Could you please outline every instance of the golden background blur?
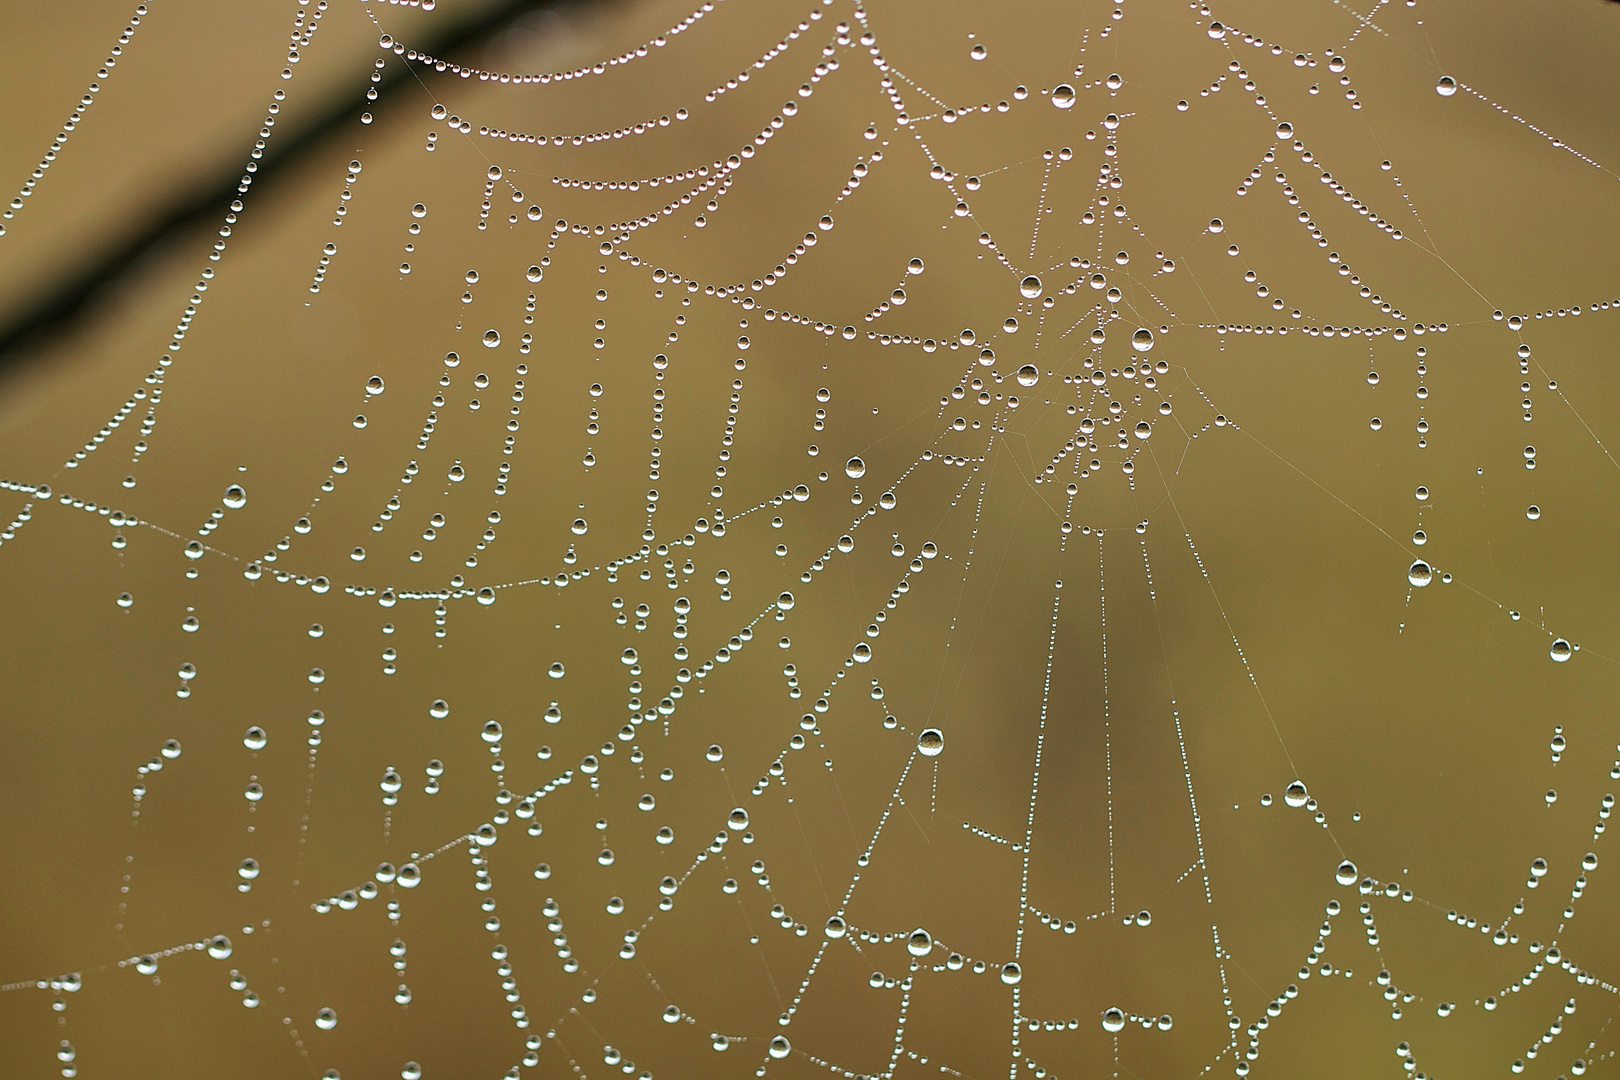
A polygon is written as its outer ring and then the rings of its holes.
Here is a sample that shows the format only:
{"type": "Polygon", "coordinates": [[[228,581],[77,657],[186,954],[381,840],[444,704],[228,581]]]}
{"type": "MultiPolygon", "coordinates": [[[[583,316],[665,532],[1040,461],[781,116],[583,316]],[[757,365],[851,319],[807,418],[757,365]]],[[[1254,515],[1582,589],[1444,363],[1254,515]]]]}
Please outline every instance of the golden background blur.
{"type": "Polygon", "coordinates": [[[1602,834],[1617,763],[1620,380],[1616,376],[1620,4],[1358,4],[746,1],[555,6],[213,3],[77,4],[6,6],[0,158],[20,189],[0,236],[0,329],[21,325],[85,267],[108,267],[71,318],[8,341],[0,383],[0,602],[5,606],[0,857],[0,1076],[140,1077],[503,1076],[1044,1077],[1616,1075],[1620,901],[1602,834]],[[120,264],[104,257],[186,198],[213,208],[120,264]],[[540,79],[461,78],[405,51],[478,24],[448,63],[540,79]],[[343,120],[232,193],[332,107],[343,120]]]}

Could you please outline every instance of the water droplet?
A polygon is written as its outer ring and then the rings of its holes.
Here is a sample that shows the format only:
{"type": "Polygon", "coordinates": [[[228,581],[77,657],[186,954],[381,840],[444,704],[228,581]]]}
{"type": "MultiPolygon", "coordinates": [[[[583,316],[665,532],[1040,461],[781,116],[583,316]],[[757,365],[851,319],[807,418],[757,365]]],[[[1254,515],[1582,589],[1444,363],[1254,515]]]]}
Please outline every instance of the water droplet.
{"type": "Polygon", "coordinates": [[[1308,794],[1306,786],[1302,781],[1296,779],[1287,785],[1284,795],[1284,801],[1289,807],[1296,808],[1304,807],[1308,800],[1308,794]]]}
{"type": "Polygon", "coordinates": [[[1026,364],[1019,368],[1016,374],[1017,381],[1021,386],[1030,387],[1036,385],[1039,377],[1039,370],[1033,365],[1026,364]]]}
{"type": "Polygon", "coordinates": [[[919,734],[917,742],[918,750],[922,755],[931,757],[939,755],[943,751],[944,740],[942,730],[935,728],[926,728],[919,734]]]}
{"type": "Polygon", "coordinates": [[[228,509],[239,509],[245,506],[246,500],[246,492],[240,485],[232,484],[227,487],[224,494],[223,503],[228,509]]]}
{"type": "Polygon", "coordinates": [[[1132,347],[1136,352],[1145,353],[1151,351],[1155,343],[1153,332],[1149,329],[1145,327],[1136,330],[1132,335],[1131,342],[1132,347]]]}
{"type": "Polygon", "coordinates": [[[1442,76],[1437,82],[1435,89],[1437,94],[1443,97],[1449,97],[1454,95],[1457,91],[1457,84],[1454,78],[1449,76],[1442,76]]]}
{"type": "Polygon", "coordinates": [[[1115,1006],[1103,1011],[1101,1022],[1104,1030],[1111,1033],[1117,1033],[1123,1030],[1126,1024],[1126,1018],[1124,1012],[1115,1006]]]}
{"type": "Polygon", "coordinates": [[[1040,296],[1042,289],[1042,281],[1037,275],[1030,275],[1021,280],[1019,288],[1021,295],[1026,298],[1034,298],[1040,296]]]}
{"type": "Polygon", "coordinates": [[[970,50],[970,58],[976,61],[984,60],[988,56],[987,48],[982,44],[975,44],[970,50]]]}
{"type": "Polygon", "coordinates": [[[211,958],[218,960],[227,959],[232,953],[232,944],[230,938],[224,935],[218,935],[210,939],[207,948],[208,953],[211,958]]]}
{"type": "Polygon", "coordinates": [[[254,751],[262,750],[267,744],[267,735],[263,728],[255,725],[248,728],[243,739],[244,744],[249,750],[254,751]]]}
{"type": "Polygon", "coordinates": [[[1416,560],[1410,566],[1408,572],[1409,582],[1415,587],[1424,587],[1430,584],[1433,575],[1432,568],[1424,560],[1416,560]]]}
{"type": "Polygon", "coordinates": [[[1359,872],[1355,863],[1348,859],[1340,863],[1335,874],[1335,879],[1341,886],[1349,886],[1354,884],[1359,876],[1359,872]]]}
{"type": "Polygon", "coordinates": [[[493,329],[488,329],[484,334],[482,340],[484,345],[489,348],[496,348],[500,343],[500,337],[499,332],[493,329]]]}
{"type": "Polygon", "coordinates": [[[730,812],[727,819],[727,827],[734,831],[741,831],[747,828],[749,823],[749,816],[745,808],[737,807],[730,812]]]}
{"type": "Polygon", "coordinates": [[[1220,218],[1215,218],[1210,221],[1208,228],[1209,232],[1218,234],[1224,231],[1224,223],[1220,218]]]}
{"type": "Polygon", "coordinates": [[[777,1035],[772,1038],[768,1047],[768,1053],[772,1058],[781,1059],[787,1057],[791,1050],[791,1043],[785,1036],[777,1035]]]}
{"type": "Polygon", "coordinates": [[[332,1030],[337,1024],[337,1015],[333,1009],[326,1007],[317,1012],[315,1020],[316,1026],[322,1030],[332,1030]]]}
{"type": "Polygon", "coordinates": [[[1074,88],[1068,84],[1061,84],[1054,88],[1051,94],[1051,101],[1054,106],[1063,109],[1068,109],[1073,105],[1076,96],[1074,88]]]}
{"type": "Polygon", "coordinates": [[[1021,966],[1016,962],[1008,962],[1002,966],[1000,974],[1001,981],[1008,985],[1016,985],[1022,980],[1021,966]]]}
{"type": "Polygon", "coordinates": [[[527,280],[531,282],[538,282],[543,279],[544,271],[539,265],[531,265],[528,269],[526,273],[527,280]]]}
{"type": "Polygon", "coordinates": [[[866,470],[866,466],[863,460],[858,457],[852,457],[847,462],[845,468],[846,475],[857,480],[863,476],[866,470]]]}
{"type": "Polygon", "coordinates": [[[1551,658],[1556,662],[1565,662],[1569,660],[1573,651],[1572,647],[1568,641],[1562,638],[1556,638],[1552,644],[1550,651],[1551,658]]]}
{"type": "Polygon", "coordinates": [[[928,955],[933,946],[931,935],[924,928],[918,928],[909,935],[907,942],[907,949],[910,954],[920,958],[928,955]]]}

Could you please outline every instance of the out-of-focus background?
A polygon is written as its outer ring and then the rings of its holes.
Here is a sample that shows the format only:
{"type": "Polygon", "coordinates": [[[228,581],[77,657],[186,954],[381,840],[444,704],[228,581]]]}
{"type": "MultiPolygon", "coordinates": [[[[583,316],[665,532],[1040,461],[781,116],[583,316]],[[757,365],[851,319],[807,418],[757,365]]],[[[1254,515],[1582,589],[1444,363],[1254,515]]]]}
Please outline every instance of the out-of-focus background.
{"type": "Polygon", "coordinates": [[[1620,4],[1451,3],[878,2],[263,4],[9,5],[0,79],[0,315],[0,686],[0,1072],[8,1077],[933,1076],[1615,1076],[1619,903],[1604,831],[1617,783],[1620,383],[1616,376],[1620,4]]]}

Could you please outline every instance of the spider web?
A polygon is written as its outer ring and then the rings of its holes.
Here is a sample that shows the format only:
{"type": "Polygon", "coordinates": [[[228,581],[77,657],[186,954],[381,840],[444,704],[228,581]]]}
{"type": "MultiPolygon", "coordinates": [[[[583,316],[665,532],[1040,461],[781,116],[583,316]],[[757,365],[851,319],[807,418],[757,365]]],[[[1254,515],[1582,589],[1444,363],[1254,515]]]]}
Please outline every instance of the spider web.
{"type": "MultiPolygon", "coordinates": [[[[1141,1076],[1343,1071],[1427,1076],[1612,1071],[1616,958],[1599,854],[1614,795],[1610,525],[1616,478],[1600,349],[1620,300],[1590,251],[1607,235],[1613,155],[1568,142],[1440,62],[1421,6],[1335,4],[1280,16],[1250,5],[908,6],[729,2],[681,12],[658,4],[602,16],[592,59],[545,67],[516,44],[482,62],[417,52],[433,3],[303,6],[237,189],[167,336],[127,331],[114,411],[63,460],[9,437],[3,532],[11,625],[40,631],[11,662],[24,793],[86,805],[40,828],[62,880],[47,877],[35,829],[14,828],[4,1017],[15,1075],[166,1075],[208,1067],[261,1076],[1141,1076]],[[397,120],[371,101],[299,204],[255,206],[254,173],[333,22],[377,35],[371,84],[392,64],[415,74],[397,120]],[[1476,239],[1466,175],[1511,191],[1520,167],[1564,185],[1571,212],[1546,207],[1515,241],[1577,252],[1543,274],[1476,239]],[[32,674],[66,640],[97,677],[32,674]]],[[[18,235],[142,21],[165,17],[143,6],[7,214],[6,239],[18,235]]]]}

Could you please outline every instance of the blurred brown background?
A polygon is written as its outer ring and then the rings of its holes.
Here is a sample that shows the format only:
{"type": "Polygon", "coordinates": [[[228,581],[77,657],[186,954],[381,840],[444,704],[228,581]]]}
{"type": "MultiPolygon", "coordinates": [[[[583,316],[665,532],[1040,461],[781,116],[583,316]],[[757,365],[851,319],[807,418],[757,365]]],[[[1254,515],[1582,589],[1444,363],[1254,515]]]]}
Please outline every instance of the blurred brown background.
{"type": "Polygon", "coordinates": [[[1613,375],[1620,7],[1592,2],[1344,6],[996,3],[716,3],[697,20],[680,4],[215,5],[153,0],[144,14],[100,2],[7,7],[0,173],[21,189],[93,81],[99,88],[0,235],[0,578],[6,630],[0,853],[0,1075],[315,1077],[574,1075],[1346,1076],[1613,1075],[1620,950],[1603,820],[1614,787],[1619,385],[1613,375]],[[451,41],[445,61],[507,73],[603,72],[541,83],[456,78],[377,47],[383,32],[409,50],[451,41]],[[378,879],[379,862],[419,867],[418,886],[378,879]],[[593,138],[522,145],[479,130],[593,138]],[[264,169],[225,216],[259,140],[264,169]]]}

